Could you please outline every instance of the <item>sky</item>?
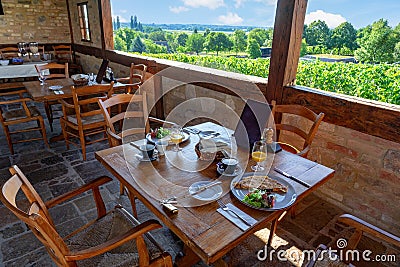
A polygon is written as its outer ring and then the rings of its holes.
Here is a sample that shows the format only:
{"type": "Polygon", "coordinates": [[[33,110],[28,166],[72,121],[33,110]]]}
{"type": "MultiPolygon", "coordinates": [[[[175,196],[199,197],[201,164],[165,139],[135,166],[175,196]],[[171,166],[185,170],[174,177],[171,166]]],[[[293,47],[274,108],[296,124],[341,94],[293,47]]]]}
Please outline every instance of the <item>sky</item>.
{"type": "MultiPolygon", "coordinates": [[[[119,16],[121,22],[129,22],[131,16],[137,16],[139,22],[143,24],[206,24],[250,26],[273,27],[277,0],[156,0],[139,1],[127,0],[111,0],[113,17],[119,16]]],[[[351,23],[356,29],[364,27],[382,18],[388,20],[389,26],[394,27],[400,23],[400,0],[313,0],[309,0],[306,15],[305,24],[309,24],[313,21],[318,20],[324,20],[330,28],[334,28],[343,22],[347,21],[351,23]]]]}

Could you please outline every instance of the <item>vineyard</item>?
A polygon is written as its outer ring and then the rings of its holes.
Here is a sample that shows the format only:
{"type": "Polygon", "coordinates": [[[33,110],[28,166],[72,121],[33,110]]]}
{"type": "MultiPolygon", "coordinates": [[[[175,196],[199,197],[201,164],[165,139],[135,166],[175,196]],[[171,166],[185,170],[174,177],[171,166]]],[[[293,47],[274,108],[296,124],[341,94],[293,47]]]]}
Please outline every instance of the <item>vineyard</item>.
{"type": "MultiPolygon", "coordinates": [[[[299,63],[296,84],[304,86],[363,98],[373,100],[400,105],[400,64],[368,64],[336,63],[324,62],[318,61],[300,61],[299,63]]],[[[269,69],[269,59],[257,58],[259,59],[252,59],[229,57],[203,56],[198,56],[174,53],[176,54],[151,54],[149,56],[177,61],[196,65],[251,75],[267,78],[269,69]]]]}

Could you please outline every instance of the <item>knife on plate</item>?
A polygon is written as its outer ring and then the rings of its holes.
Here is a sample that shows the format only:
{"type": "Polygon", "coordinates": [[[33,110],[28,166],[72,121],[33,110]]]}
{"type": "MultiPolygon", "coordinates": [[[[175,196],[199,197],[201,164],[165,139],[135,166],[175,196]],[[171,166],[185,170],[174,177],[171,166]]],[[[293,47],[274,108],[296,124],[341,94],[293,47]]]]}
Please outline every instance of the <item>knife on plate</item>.
{"type": "Polygon", "coordinates": [[[312,186],[306,182],[299,179],[293,176],[282,170],[275,167],[274,170],[278,173],[294,181],[295,181],[300,184],[308,188],[309,188],[312,186]]]}
{"type": "Polygon", "coordinates": [[[194,195],[204,191],[205,190],[216,185],[218,185],[222,183],[221,181],[214,181],[216,182],[211,182],[201,186],[198,186],[196,191],[191,193],[191,195],[194,195]]]}

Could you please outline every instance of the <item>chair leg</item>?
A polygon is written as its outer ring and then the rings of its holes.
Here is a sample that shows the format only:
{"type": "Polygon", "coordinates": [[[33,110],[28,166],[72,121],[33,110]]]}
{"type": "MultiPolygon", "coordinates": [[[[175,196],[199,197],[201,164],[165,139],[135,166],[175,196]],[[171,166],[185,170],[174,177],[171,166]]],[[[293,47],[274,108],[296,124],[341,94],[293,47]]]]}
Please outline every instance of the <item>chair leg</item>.
{"type": "Polygon", "coordinates": [[[83,160],[86,161],[86,151],[85,138],[82,132],[80,135],[80,141],[82,152],[83,160]]]}
{"type": "Polygon", "coordinates": [[[66,128],[67,130],[67,126],[65,122],[64,123],[62,119],[60,119],[60,123],[61,125],[62,131],[66,146],[67,150],[69,150],[69,139],[68,134],[66,128]]]}
{"type": "Polygon", "coordinates": [[[296,204],[294,205],[290,208],[290,215],[292,219],[295,219],[296,215],[296,204]]]}
{"type": "Polygon", "coordinates": [[[52,127],[53,119],[51,105],[47,102],[49,101],[45,101],[45,111],[50,125],[51,131],[52,133],[53,131],[53,125],[52,127]]]}
{"type": "Polygon", "coordinates": [[[120,183],[120,195],[124,195],[124,187],[122,183],[120,183]]]}
{"type": "Polygon", "coordinates": [[[14,153],[13,144],[11,138],[11,136],[9,132],[8,126],[3,126],[3,127],[7,141],[10,151],[13,156],[14,153]]]}
{"type": "MultiPolygon", "coordinates": [[[[133,193],[132,193],[128,190],[127,189],[127,194],[129,198],[131,204],[132,210],[133,215],[137,218],[138,216],[136,206],[135,200],[136,198],[133,193]]],[[[121,184],[121,185],[123,188],[125,187],[121,184]]]]}
{"type": "Polygon", "coordinates": [[[49,148],[49,146],[47,138],[45,126],[44,122],[42,118],[39,118],[39,120],[42,136],[46,146],[49,148]]]}

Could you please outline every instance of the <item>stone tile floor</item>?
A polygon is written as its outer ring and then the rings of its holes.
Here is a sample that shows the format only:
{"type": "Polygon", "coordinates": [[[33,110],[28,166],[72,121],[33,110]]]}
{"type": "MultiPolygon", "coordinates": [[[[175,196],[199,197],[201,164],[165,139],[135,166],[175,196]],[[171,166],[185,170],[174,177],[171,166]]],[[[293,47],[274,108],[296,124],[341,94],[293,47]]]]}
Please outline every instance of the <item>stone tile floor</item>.
{"type": "MultiPolygon", "coordinates": [[[[109,147],[106,142],[93,144],[88,147],[88,159],[83,162],[80,150],[74,147],[67,151],[63,141],[51,143],[49,149],[40,141],[15,145],[16,154],[10,155],[4,134],[1,130],[0,135],[0,184],[9,178],[8,167],[13,164],[18,165],[25,173],[42,197],[46,200],[63,193],[101,175],[111,175],[94,157],[94,151],[109,147]]],[[[300,212],[294,220],[287,216],[280,223],[271,249],[288,251],[296,253],[306,249],[314,249],[321,243],[334,247],[337,238],[348,237],[349,231],[347,227],[336,223],[336,218],[344,212],[339,208],[312,194],[302,201],[297,208],[300,212]]],[[[27,228],[25,224],[21,222],[0,203],[0,266],[55,266],[41,244],[27,228]]],[[[257,253],[264,248],[269,232],[267,228],[257,232],[226,255],[224,259],[232,266],[302,266],[307,262],[293,257],[284,257],[284,260],[278,259],[275,252],[273,258],[263,261],[257,260],[257,253]]],[[[86,194],[51,210],[59,231],[65,233],[93,218],[95,211],[91,196],[86,194]]],[[[155,237],[174,258],[182,251],[182,242],[166,227],[153,232],[155,237]]],[[[119,195],[119,186],[117,182],[113,182],[102,187],[102,194],[109,207],[119,203],[128,208],[130,206],[127,197],[119,195]]],[[[360,247],[365,250],[368,246],[375,253],[393,253],[399,256],[399,251],[370,237],[364,237],[361,242],[360,247]]],[[[143,221],[155,217],[142,204],[138,203],[139,219],[143,221]]],[[[54,133],[47,129],[49,138],[61,132],[59,124],[56,120],[54,124],[54,133]]],[[[396,262],[384,264],[388,266],[399,266],[399,257],[396,262]]],[[[371,266],[377,263],[365,263],[361,266],[371,266]]],[[[208,266],[200,262],[196,266],[208,266]]]]}

